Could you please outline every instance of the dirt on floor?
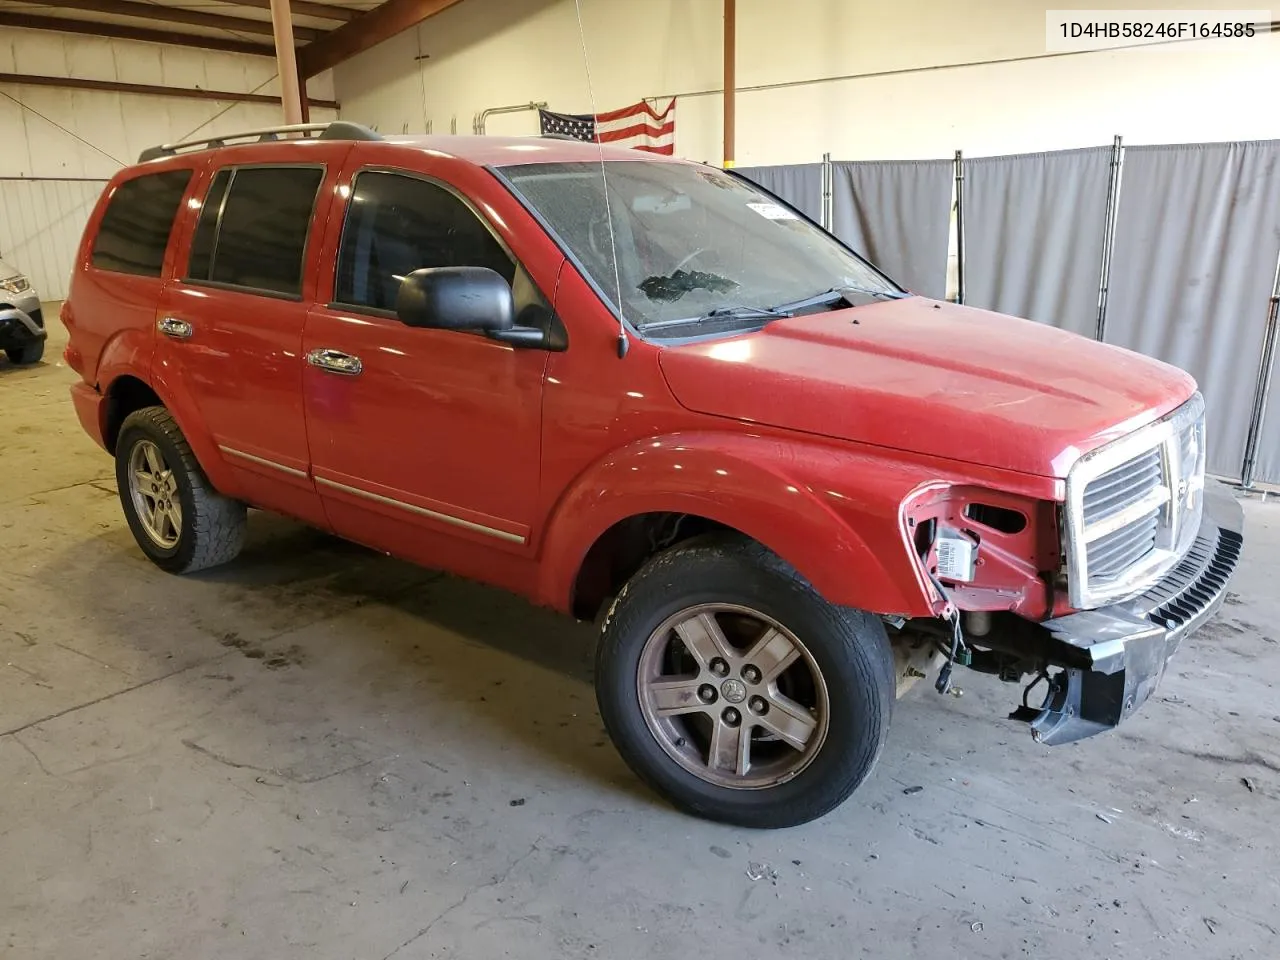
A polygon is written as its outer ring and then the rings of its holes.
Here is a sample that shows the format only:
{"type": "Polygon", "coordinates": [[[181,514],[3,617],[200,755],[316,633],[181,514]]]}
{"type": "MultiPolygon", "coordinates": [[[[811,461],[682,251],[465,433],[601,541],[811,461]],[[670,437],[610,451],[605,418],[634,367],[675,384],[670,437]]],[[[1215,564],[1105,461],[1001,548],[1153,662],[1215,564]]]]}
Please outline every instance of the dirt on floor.
{"type": "Polygon", "coordinates": [[[252,514],[250,544],[236,564],[188,578],[169,577],[142,559],[120,515],[111,460],[82,434],[69,402],[58,329],[42,366],[0,369],[0,955],[7,960],[89,958],[557,958],[802,956],[812,958],[1274,958],[1280,917],[1280,590],[1280,507],[1248,498],[1245,559],[1219,617],[1184,644],[1158,694],[1118,732],[1049,750],[1005,718],[1021,689],[960,672],[961,697],[939,696],[926,683],[898,704],[887,749],[873,777],[836,813],[800,829],[757,833],[700,822],[671,810],[635,781],[604,737],[589,682],[593,631],[500,593],[379,556],[273,516],[252,514]]]}

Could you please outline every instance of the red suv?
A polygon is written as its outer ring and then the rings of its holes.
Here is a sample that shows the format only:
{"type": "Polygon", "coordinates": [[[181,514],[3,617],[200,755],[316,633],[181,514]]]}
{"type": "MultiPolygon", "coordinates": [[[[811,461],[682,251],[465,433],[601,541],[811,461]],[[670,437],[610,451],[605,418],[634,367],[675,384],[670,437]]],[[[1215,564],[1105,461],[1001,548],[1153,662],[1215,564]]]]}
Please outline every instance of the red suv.
{"type": "Polygon", "coordinates": [[[894,696],[927,674],[945,691],[956,663],[1040,690],[1013,713],[1045,744],[1067,742],[1116,725],[1150,695],[1180,639],[1214,612],[1241,551],[1241,511],[1231,496],[1205,485],[1204,405],[1190,376],[1160,362],[1033,323],[911,295],[780,199],[725,171],[685,161],[553,139],[387,138],[344,122],[155,148],[114,177],[88,222],[62,318],[71,335],[65,358],[83,379],[71,391],[83,428],[115,458],[122,507],[141,550],[165,571],[188,573],[233,559],[243,542],[248,505],[278,512],[388,553],[502,587],[600,626],[596,681],[601,714],[619,750],[639,776],[688,812],[766,828],[799,823],[831,811],[868,775],[883,745],[894,696]]]}

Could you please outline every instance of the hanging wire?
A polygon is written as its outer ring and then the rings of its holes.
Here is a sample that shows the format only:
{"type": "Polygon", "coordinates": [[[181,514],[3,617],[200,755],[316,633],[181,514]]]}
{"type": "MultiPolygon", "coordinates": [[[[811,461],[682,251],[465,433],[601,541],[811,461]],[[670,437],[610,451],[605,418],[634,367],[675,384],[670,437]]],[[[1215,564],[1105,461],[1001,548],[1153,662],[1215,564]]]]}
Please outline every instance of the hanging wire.
{"type": "Polygon", "coordinates": [[[427,103],[426,96],[424,55],[422,49],[421,24],[414,27],[417,51],[415,59],[415,65],[418,73],[420,90],[420,99],[423,119],[424,133],[431,134],[431,123],[427,116],[427,103]]]}
{"type": "MultiPolygon", "coordinates": [[[[243,103],[237,101],[229,104],[181,136],[176,138],[173,142],[177,143],[189,140],[193,135],[217,120],[243,103]]],[[[278,74],[273,74],[264,80],[249,91],[250,94],[255,94],[277,79],[278,74]]]]}
{"type": "Polygon", "coordinates": [[[113,161],[122,167],[129,163],[116,157],[49,117],[15,97],[1,90],[0,95],[13,102],[20,108],[47,122],[69,136],[105,157],[113,161]]]}
{"type": "MultiPolygon", "coordinates": [[[[594,137],[599,151],[601,174],[608,231],[614,274],[619,324],[617,350],[619,359],[625,357],[629,346],[623,313],[623,303],[615,233],[612,219],[611,206],[608,190],[603,144],[597,132],[594,137]]],[[[593,127],[597,113],[581,7],[581,0],[574,0],[584,64],[587,80],[593,127]]]]}

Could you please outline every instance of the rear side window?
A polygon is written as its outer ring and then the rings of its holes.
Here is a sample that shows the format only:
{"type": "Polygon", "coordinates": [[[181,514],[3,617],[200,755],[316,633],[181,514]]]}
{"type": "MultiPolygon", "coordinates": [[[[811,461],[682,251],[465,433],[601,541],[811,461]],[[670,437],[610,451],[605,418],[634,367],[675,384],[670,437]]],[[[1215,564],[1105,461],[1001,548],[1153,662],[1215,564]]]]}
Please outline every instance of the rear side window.
{"type": "Polygon", "coordinates": [[[300,295],[304,257],[315,200],[324,171],[317,167],[246,167],[220,171],[212,182],[193,241],[188,271],[188,278],[290,296],[300,295]]]}
{"type": "Polygon", "coordinates": [[[192,175],[192,170],[174,170],[161,173],[143,175],[120,184],[109,201],[93,245],[91,261],[94,266],[106,270],[146,276],[160,276],[166,250],[178,207],[192,175]]]}
{"type": "Polygon", "coordinates": [[[478,215],[453,193],[434,183],[404,175],[370,171],[357,175],[344,227],[335,285],[335,302],[384,310],[393,310],[402,277],[424,267],[475,266],[492,268],[511,283],[515,274],[515,264],[478,215]]]}
{"type": "Polygon", "coordinates": [[[230,169],[223,169],[217,173],[203,203],[200,218],[192,242],[187,276],[208,280],[218,220],[231,174],[230,169]]]}

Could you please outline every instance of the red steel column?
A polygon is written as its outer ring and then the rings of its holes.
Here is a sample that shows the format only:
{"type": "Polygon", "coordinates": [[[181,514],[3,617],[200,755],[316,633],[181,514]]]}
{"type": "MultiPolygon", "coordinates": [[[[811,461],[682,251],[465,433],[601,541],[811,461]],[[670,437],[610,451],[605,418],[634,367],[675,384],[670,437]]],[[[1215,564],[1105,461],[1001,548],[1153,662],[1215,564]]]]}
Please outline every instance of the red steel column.
{"type": "Polygon", "coordinates": [[[724,77],[723,86],[724,118],[723,122],[724,144],[724,156],[723,167],[726,169],[734,167],[736,127],[735,110],[736,68],[736,0],[724,0],[724,48],[723,57],[724,77]]]}
{"type": "Polygon", "coordinates": [[[271,11],[278,71],[285,124],[297,124],[303,122],[303,112],[289,0],[271,0],[271,11]]]}

